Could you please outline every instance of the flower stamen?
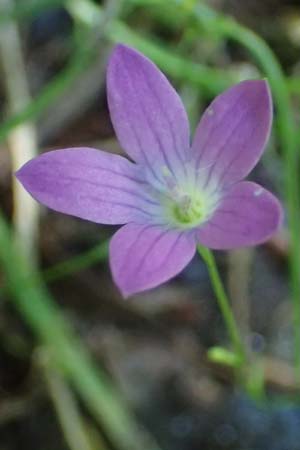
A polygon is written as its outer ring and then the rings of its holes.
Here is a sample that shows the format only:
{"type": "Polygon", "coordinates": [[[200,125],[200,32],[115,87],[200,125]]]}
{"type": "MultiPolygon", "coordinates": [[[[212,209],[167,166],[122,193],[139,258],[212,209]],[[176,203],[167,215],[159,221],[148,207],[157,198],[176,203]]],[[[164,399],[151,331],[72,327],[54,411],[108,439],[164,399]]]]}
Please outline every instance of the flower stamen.
{"type": "Polygon", "coordinates": [[[203,202],[198,195],[194,196],[191,196],[187,194],[183,194],[180,199],[172,204],[171,209],[172,219],[179,225],[186,227],[191,227],[198,223],[201,223],[203,218],[205,215],[205,210],[203,202]]]}

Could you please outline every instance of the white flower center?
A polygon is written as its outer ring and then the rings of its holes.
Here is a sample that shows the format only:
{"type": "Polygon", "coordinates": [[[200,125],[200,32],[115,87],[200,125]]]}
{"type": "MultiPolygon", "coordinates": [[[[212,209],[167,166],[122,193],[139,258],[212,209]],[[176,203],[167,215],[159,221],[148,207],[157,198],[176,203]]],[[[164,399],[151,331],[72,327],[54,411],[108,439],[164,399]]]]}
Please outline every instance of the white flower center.
{"type": "Polygon", "coordinates": [[[200,174],[198,178],[193,168],[186,167],[185,174],[177,179],[164,167],[162,172],[165,188],[160,194],[160,201],[162,205],[165,217],[169,223],[179,228],[188,229],[198,226],[209,219],[217,206],[220,196],[216,188],[216,183],[210,182],[206,187],[205,182],[205,174],[200,174]]]}
{"type": "Polygon", "coordinates": [[[197,191],[193,197],[187,194],[183,194],[179,199],[173,202],[172,199],[169,205],[170,209],[170,214],[171,218],[177,223],[184,226],[193,226],[202,222],[207,215],[205,209],[205,203],[201,198],[201,196],[197,191]]]}

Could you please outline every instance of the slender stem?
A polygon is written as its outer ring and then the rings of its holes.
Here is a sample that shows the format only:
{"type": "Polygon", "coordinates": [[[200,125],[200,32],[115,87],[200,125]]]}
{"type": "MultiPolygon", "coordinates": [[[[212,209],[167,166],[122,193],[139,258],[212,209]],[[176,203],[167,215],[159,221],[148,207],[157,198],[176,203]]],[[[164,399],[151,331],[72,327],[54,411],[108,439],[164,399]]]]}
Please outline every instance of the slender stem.
{"type": "MultiPolygon", "coordinates": [[[[285,192],[290,230],[291,242],[289,250],[289,260],[290,280],[293,308],[294,350],[295,378],[300,382],[300,250],[300,217],[299,213],[300,207],[300,202],[298,184],[298,170],[299,156],[298,143],[296,137],[296,127],[289,95],[288,81],[285,76],[278,60],[273,52],[263,39],[252,31],[238,23],[233,19],[217,12],[203,3],[183,0],[172,0],[180,8],[177,8],[178,13],[188,15],[199,25],[200,31],[206,30],[214,36],[221,36],[234,40],[247,49],[258,63],[268,77],[273,93],[277,111],[278,134],[283,151],[285,170],[285,192]]],[[[132,3],[146,6],[149,2],[145,0],[131,0],[132,3]]],[[[155,0],[155,4],[164,4],[163,0],[155,0]]]]}
{"type": "MultiPolygon", "coordinates": [[[[272,90],[277,110],[278,135],[280,140],[283,153],[285,180],[285,191],[291,240],[289,251],[290,282],[293,308],[294,348],[295,379],[300,383],[300,250],[300,217],[299,212],[300,208],[299,189],[298,183],[299,151],[296,136],[297,132],[290,99],[287,80],[275,55],[265,41],[253,32],[230,18],[216,12],[202,3],[198,2],[194,8],[189,8],[186,12],[192,15],[194,19],[198,20],[200,26],[204,26],[212,32],[236,41],[247,49],[256,60],[268,77],[272,90]]],[[[182,0],[182,6],[187,7],[186,3],[182,0]]]]}
{"type": "MultiPolygon", "coordinates": [[[[285,177],[285,192],[291,240],[289,251],[289,264],[291,293],[293,306],[294,350],[295,378],[300,384],[300,250],[300,214],[300,195],[298,183],[299,149],[296,126],[289,94],[289,82],[285,75],[279,62],[272,50],[262,38],[249,29],[238,23],[232,18],[215,11],[203,2],[183,0],[172,0],[174,7],[173,13],[185,17],[189,15],[194,24],[198,25],[199,32],[205,31],[216,37],[224,37],[234,40],[247,49],[267,76],[270,83],[276,107],[276,116],[278,128],[278,136],[282,147],[285,177]]],[[[129,0],[132,4],[146,6],[150,3],[158,5],[165,4],[164,0],[129,0]]]]}
{"type": "Polygon", "coordinates": [[[216,265],[215,259],[212,252],[207,248],[200,246],[197,247],[199,253],[204,260],[208,269],[213,288],[218,302],[219,307],[223,316],[224,321],[226,325],[228,333],[237,357],[241,364],[245,361],[246,357],[246,352],[241,338],[239,332],[235,319],[230,306],[229,300],[226,293],[216,265]]]}
{"type": "MultiPolygon", "coordinates": [[[[7,109],[10,114],[17,114],[26,107],[31,102],[29,84],[24,57],[22,49],[22,39],[18,25],[14,20],[10,20],[0,26],[0,55],[5,94],[7,103],[7,109]]],[[[12,180],[13,202],[13,224],[15,235],[28,258],[33,264],[37,265],[37,247],[36,243],[38,235],[38,205],[17,181],[14,176],[12,180]]],[[[14,172],[18,170],[23,164],[37,155],[38,141],[35,124],[27,121],[12,130],[7,137],[7,143],[10,151],[12,170],[14,172]]],[[[13,9],[16,5],[15,0],[1,0],[1,8],[13,9]]]]}

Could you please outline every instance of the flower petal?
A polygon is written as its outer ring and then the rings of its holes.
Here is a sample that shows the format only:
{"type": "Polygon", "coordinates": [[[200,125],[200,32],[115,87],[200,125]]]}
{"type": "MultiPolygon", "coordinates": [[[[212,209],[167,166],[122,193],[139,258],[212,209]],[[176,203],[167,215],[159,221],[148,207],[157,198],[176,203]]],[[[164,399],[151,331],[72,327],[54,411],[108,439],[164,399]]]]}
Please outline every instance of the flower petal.
{"type": "Polygon", "coordinates": [[[123,157],[89,148],[74,148],[48,152],[28,162],[17,172],[16,176],[30,194],[38,201],[55,210],[95,222],[107,224],[123,224],[133,220],[140,220],[145,221],[149,215],[149,211],[155,206],[147,196],[145,189],[145,184],[138,173],[138,167],[123,157]]]}
{"type": "Polygon", "coordinates": [[[223,185],[231,184],[244,178],[253,168],[260,158],[266,144],[270,131],[272,120],[272,103],[268,83],[263,80],[248,80],[238,84],[217,97],[206,110],[198,126],[193,143],[192,149],[198,168],[206,168],[206,185],[213,178],[223,185]]]}
{"type": "Polygon", "coordinates": [[[195,252],[196,245],[194,236],[187,233],[182,233],[172,230],[164,229],[158,226],[141,225],[130,223],[121,228],[113,237],[110,244],[110,263],[113,276],[115,282],[121,291],[124,297],[155,287],[178,274],[188,263],[192,258],[195,252]]]}
{"type": "Polygon", "coordinates": [[[248,182],[239,182],[232,187],[229,192],[224,198],[213,216],[203,227],[199,228],[198,235],[198,239],[201,244],[207,247],[215,249],[227,249],[239,247],[256,245],[265,241],[279,228],[282,222],[283,213],[279,201],[269,192],[256,183],[248,182]]]}
{"type": "Polygon", "coordinates": [[[179,96],[159,69],[147,58],[135,50],[121,44],[116,47],[113,53],[108,66],[107,83],[108,101],[112,123],[121,144],[124,149],[133,160],[145,164],[152,173],[154,168],[165,166],[172,172],[185,160],[189,145],[189,126],[187,116],[179,96]]]}

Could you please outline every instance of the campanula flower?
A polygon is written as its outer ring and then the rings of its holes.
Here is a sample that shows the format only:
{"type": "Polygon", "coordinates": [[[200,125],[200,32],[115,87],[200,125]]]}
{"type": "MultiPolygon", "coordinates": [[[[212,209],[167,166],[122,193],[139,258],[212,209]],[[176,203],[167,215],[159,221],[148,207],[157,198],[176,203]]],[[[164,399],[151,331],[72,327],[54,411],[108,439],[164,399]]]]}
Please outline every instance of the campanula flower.
{"type": "Polygon", "coordinates": [[[114,280],[124,297],[157,286],[178,274],[194,256],[197,244],[214,249],[228,249],[259,244],[268,239],[279,227],[282,216],[281,205],[272,194],[256,183],[241,180],[248,175],[261,157],[269,135],[272,121],[272,102],[267,82],[263,80],[244,81],[218,96],[206,110],[199,124],[191,146],[187,115],[178,95],[165,77],[151,61],[135,50],[123,45],[117,45],[108,64],[107,83],[108,103],[112,122],[120,144],[131,160],[117,155],[90,148],[72,148],[48,152],[28,162],[17,173],[18,179],[32,196],[40,202],[55,210],[102,224],[124,224],[111,239],[109,260],[114,280]]]}

